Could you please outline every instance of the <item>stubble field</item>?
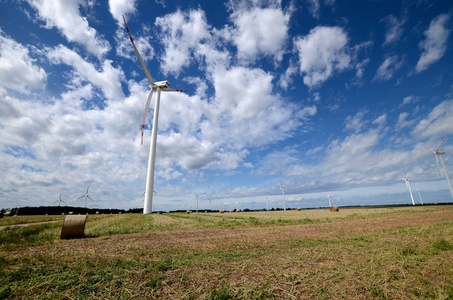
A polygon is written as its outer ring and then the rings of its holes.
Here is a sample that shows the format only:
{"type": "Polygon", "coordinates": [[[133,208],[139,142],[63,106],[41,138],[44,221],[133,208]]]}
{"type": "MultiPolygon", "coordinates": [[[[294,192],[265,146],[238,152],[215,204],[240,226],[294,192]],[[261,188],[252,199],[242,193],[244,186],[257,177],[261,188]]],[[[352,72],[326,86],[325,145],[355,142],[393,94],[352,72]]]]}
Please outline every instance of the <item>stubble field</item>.
{"type": "MultiPolygon", "coordinates": [[[[0,299],[268,299],[415,299],[453,299],[453,205],[434,205],[430,206],[375,208],[341,208],[336,214],[325,209],[296,211],[178,214],[151,214],[93,215],[88,217],[84,239],[59,240],[62,216],[46,217],[60,222],[20,228],[11,228],[0,231],[0,299]]],[[[0,225],[43,221],[38,217],[19,217],[0,218],[0,225]]]]}

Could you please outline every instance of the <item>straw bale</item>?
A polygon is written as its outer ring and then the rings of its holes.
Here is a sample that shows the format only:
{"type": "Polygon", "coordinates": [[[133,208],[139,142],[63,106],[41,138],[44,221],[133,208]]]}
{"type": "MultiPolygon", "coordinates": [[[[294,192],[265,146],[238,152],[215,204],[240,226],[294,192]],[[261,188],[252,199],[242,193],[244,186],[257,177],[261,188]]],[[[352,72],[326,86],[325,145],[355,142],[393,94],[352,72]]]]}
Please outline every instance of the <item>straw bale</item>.
{"type": "Polygon", "coordinates": [[[336,206],[331,206],[330,209],[331,212],[338,212],[339,210],[340,209],[336,206]]]}
{"type": "Polygon", "coordinates": [[[60,238],[63,239],[76,238],[80,238],[84,237],[84,231],[86,223],[87,216],[85,215],[67,215],[64,219],[60,238]]]}
{"type": "Polygon", "coordinates": [[[220,211],[219,209],[219,213],[225,213],[225,210],[221,209],[220,211]]]}
{"type": "Polygon", "coordinates": [[[189,214],[193,211],[188,210],[187,209],[186,214],[189,214]]]}
{"type": "Polygon", "coordinates": [[[299,211],[303,210],[299,207],[298,207],[294,210],[299,211]]]}

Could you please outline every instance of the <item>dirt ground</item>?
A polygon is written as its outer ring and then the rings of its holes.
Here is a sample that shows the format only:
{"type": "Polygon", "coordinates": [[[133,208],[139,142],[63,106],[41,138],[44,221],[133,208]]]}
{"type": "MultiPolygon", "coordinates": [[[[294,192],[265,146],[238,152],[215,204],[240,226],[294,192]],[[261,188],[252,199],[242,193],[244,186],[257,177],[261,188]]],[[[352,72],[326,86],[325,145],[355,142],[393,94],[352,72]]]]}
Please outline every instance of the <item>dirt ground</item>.
{"type": "MultiPolygon", "coordinates": [[[[402,299],[425,298],[442,298],[443,293],[453,286],[453,250],[438,251],[433,255],[428,255],[434,242],[442,238],[453,245],[453,228],[448,222],[453,222],[453,206],[440,209],[431,209],[409,213],[404,211],[372,215],[364,217],[339,218],[298,225],[276,225],[249,227],[239,227],[232,229],[187,229],[139,234],[132,234],[64,241],[56,240],[53,244],[26,249],[8,254],[24,257],[48,256],[57,258],[67,256],[82,257],[88,261],[133,259],[156,262],[172,259],[172,266],[162,271],[166,279],[150,292],[131,293],[131,298],[200,299],[214,299],[213,291],[223,291],[231,298],[254,299],[341,299],[397,298],[402,299]]],[[[137,285],[149,279],[149,274],[137,274],[122,274],[137,285]]]]}

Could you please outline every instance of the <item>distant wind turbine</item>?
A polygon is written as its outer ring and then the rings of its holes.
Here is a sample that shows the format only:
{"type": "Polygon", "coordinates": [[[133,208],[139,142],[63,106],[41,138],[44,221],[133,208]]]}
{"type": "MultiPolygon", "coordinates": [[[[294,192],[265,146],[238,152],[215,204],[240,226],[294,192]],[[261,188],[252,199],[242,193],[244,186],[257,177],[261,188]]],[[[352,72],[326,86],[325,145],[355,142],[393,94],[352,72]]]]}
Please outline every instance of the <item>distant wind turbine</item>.
{"type": "Polygon", "coordinates": [[[59,197],[60,198],[53,203],[57,203],[58,201],[59,205],[60,206],[61,206],[61,202],[65,203],[66,202],[62,200],[61,193],[60,193],[59,197]]]}
{"type": "Polygon", "coordinates": [[[85,197],[85,209],[87,206],[87,199],[89,199],[93,201],[94,201],[89,195],[89,186],[88,186],[85,194],[79,197],[77,200],[85,197]]]}
{"type": "Polygon", "coordinates": [[[445,140],[448,135],[446,135],[442,140],[436,150],[437,151],[434,151],[430,149],[425,146],[426,149],[431,152],[436,156],[436,160],[438,171],[439,177],[441,177],[439,167],[438,161],[438,157],[440,158],[442,165],[444,169],[445,174],[450,190],[453,199],[453,188],[445,165],[443,160],[442,155],[446,153],[444,152],[439,151],[440,147],[445,140]]]}
{"type": "Polygon", "coordinates": [[[329,207],[332,207],[331,201],[330,194],[328,195],[329,203],[329,207]]]}
{"type": "Polygon", "coordinates": [[[196,197],[196,208],[197,206],[196,211],[198,214],[198,204],[199,194],[195,193],[196,197]]]}
{"type": "Polygon", "coordinates": [[[210,195],[208,199],[210,203],[210,210],[212,210],[212,198],[210,195]]]}
{"type": "Polygon", "coordinates": [[[268,210],[269,212],[269,205],[268,196],[266,196],[267,212],[268,210]]]}
{"type": "Polygon", "coordinates": [[[422,206],[423,204],[422,198],[419,187],[417,185],[416,188],[418,192],[420,199],[422,206]]]}
{"type": "Polygon", "coordinates": [[[410,179],[408,177],[408,173],[405,178],[404,176],[402,179],[403,180],[404,180],[408,189],[409,190],[412,201],[412,204],[415,205],[415,204],[413,196],[410,185],[410,179]]]}
{"type": "Polygon", "coordinates": [[[280,187],[282,191],[283,199],[284,212],[285,210],[286,212],[286,207],[285,198],[284,189],[285,187],[282,183],[280,179],[280,187]]]}
{"type": "Polygon", "coordinates": [[[152,133],[149,156],[148,169],[147,176],[145,197],[143,214],[150,214],[152,210],[153,187],[154,181],[155,160],[156,154],[157,133],[160,98],[161,91],[170,92],[186,92],[185,90],[181,90],[169,88],[170,83],[167,81],[153,82],[151,75],[140,55],[138,50],[135,45],[127,25],[124,15],[122,16],[131,42],[141,65],[150,84],[151,91],[150,92],[147,99],[142,125],[141,134],[141,144],[143,144],[143,137],[146,119],[152,95],[154,90],[157,90],[157,98],[155,103],[152,133]]]}

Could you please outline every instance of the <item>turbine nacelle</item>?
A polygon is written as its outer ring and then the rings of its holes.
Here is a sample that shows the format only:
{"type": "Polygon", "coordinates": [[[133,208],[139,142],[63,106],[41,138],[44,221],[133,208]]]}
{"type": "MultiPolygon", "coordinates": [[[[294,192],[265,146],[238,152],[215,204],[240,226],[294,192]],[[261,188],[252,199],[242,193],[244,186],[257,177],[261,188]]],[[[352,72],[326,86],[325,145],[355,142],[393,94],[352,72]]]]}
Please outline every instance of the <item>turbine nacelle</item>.
{"type": "Polygon", "coordinates": [[[170,84],[168,81],[160,81],[155,83],[150,87],[154,89],[159,88],[168,88],[170,84]]]}

